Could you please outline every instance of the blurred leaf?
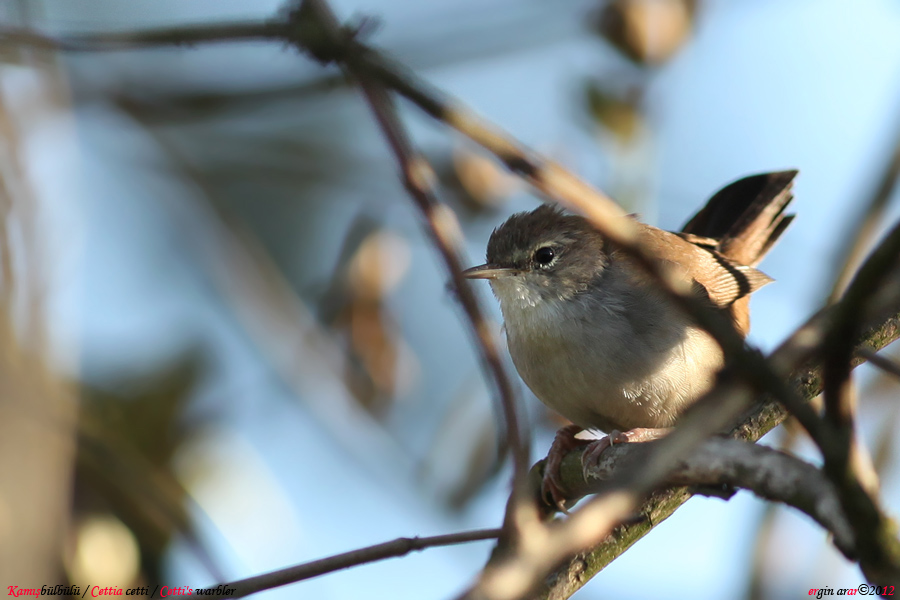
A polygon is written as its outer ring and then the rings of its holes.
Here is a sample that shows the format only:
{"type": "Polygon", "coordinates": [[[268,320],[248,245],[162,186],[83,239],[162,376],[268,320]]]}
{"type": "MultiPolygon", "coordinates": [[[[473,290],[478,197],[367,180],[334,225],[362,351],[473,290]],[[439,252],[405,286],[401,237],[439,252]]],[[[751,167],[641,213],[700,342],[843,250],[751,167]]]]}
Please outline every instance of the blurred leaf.
{"type": "Polygon", "coordinates": [[[452,192],[452,196],[469,212],[477,214],[498,209],[516,192],[523,188],[520,180],[498,164],[495,159],[491,158],[480,152],[464,147],[456,147],[453,151],[451,160],[435,161],[436,169],[443,184],[452,192]]]}
{"type": "Polygon", "coordinates": [[[587,104],[591,115],[595,122],[608,131],[623,143],[627,143],[635,139],[644,125],[644,118],[638,94],[633,92],[621,97],[602,87],[598,83],[589,81],[586,85],[586,91],[587,104]]]}
{"type": "Polygon", "coordinates": [[[685,43],[692,33],[697,6],[697,0],[613,0],[601,10],[595,22],[596,31],[627,57],[638,64],[654,66],[660,65],[669,60],[685,43]]]}
{"type": "Polygon", "coordinates": [[[348,366],[347,383],[363,406],[372,414],[383,415],[396,397],[412,387],[411,375],[417,370],[417,362],[411,352],[404,352],[405,344],[398,326],[386,306],[386,299],[407,274],[411,260],[411,250],[408,241],[397,234],[377,228],[361,239],[346,266],[338,275],[343,282],[344,296],[338,299],[340,310],[331,325],[345,335],[348,366]],[[360,387],[359,371],[365,374],[367,385],[360,387]]]}

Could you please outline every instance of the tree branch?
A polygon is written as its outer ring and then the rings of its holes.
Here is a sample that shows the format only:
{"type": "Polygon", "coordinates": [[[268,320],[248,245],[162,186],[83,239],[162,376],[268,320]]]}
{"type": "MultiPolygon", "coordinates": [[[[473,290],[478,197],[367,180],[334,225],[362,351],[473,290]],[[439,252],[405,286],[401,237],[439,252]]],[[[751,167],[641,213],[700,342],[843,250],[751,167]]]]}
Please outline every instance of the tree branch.
{"type": "MultiPolygon", "coordinates": [[[[725,438],[713,438],[706,441],[676,467],[663,482],[663,486],[705,486],[713,488],[733,487],[750,490],[760,498],[789,505],[810,516],[834,536],[834,543],[848,558],[854,559],[854,539],[852,530],[842,509],[833,485],[817,467],[778,450],[744,441],[725,438]]],[[[581,466],[581,452],[573,452],[566,456],[564,468],[568,475],[567,484],[574,497],[600,492],[608,481],[620,470],[640,468],[646,454],[657,441],[645,444],[622,444],[611,447],[602,454],[599,463],[591,466],[587,473],[581,466]]]]}
{"type": "Polygon", "coordinates": [[[428,537],[398,538],[392,541],[351,551],[257,576],[221,584],[222,588],[236,588],[236,593],[214,596],[218,598],[237,598],[344,569],[390,558],[401,557],[411,552],[433,547],[445,546],[484,540],[495,539],[500,535],[500,529],[485,529],[428,537]]]}
{"type": "Polygon", "coordinates": [[[900,364],[895,361],[869,349],[863,348],[856,353],[868,363],[886,373],[895,377],[900,378],[900,364]]]}
{"type": "MultiPolygon", "coordinates": [[[[503,410],[507,437],[513,458],[515,481],[518,485],[524,482],[528,467],[529,454],[527,442],[523,438],[514,390],[500,355],[499,345],[469,282],[462,275],[461,243],[462,235],[457,218],[451,209],[438,201],[434,187],[434,173],[424,156],[414,149],[389,96],[379,84],[351,68],[350,72],[359,80],[361,88],[396,159],[404,185],[424,217],[431,240],[441,256],[452,281],[458,299],[465,312],[478,348],[484,370],[494,382],[503,410]]],[[[320,19],[331,23],[332,27],[337,28],[337,22],[324,2],[310,0],[309,4],[321,13],[320,19]]]]}
{"type": "Polygon", "coordinates": [[[0,28],[0,43],[26,46],[40,50],[75,52],[89,52],[164,47],[190,47],[205,43],[220,43],[242,41],[283,41],[290,35],[285,20],[273,20],[260,22],[210,24],[113,33],[105,33],[78,35],[69,35],[59,38],[43,35],[27,29],[11,28],[0,28]]]}
{"type": "Polygon", "coordinates": [[[878,484],[870,460],[856,438],[854,428],[856,403],[851,380],[851,372],[854,352],[853,343],[858,336],[862,315],[866,314],[873,297],[873,290],[881,289],[893,270],[897,270],[900,253],[900,223],[898,223],[860,269],[837,308],[835,318],[822,347],[824,356],[823,391],[825,411],[824,419],[830,434],[815,440],[825,459],[824,469],[836,486],[844,509],[854,529],[861,566],[869,579],[880,584],[894,584],[900,581],[900,541],[896,539],[895,525],[882,511],[877,502],[878,484]]]}

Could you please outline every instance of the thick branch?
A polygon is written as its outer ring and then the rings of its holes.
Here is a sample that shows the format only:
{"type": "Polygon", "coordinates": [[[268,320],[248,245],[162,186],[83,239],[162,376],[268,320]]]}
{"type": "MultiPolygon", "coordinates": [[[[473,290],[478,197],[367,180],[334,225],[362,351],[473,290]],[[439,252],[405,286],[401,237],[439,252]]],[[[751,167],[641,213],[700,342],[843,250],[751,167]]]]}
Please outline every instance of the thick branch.
{"type": "MultiPolygon", "coordinates": [[[[833,485],[818,468],[799,459],[768,447],[728,438],[712,438],[702,444],[667,476],[663,486],[704,486],[717,487],[728,486],[749,490],[764,499],[787,504],[807,514],[834,535],[834,543],[848,558],[854,558],[852,529],[843,513],[833,485]]],[[[645,456],[658,441],[645,444],[630,444],[616,445],[603,452],[599,464],[590,468],[585,479],[580,452],[571,452],[564,461],[563,468],[569,491],[574,498],[602,491],[605,484],[621,469],[640,469],[645,456]]]]}

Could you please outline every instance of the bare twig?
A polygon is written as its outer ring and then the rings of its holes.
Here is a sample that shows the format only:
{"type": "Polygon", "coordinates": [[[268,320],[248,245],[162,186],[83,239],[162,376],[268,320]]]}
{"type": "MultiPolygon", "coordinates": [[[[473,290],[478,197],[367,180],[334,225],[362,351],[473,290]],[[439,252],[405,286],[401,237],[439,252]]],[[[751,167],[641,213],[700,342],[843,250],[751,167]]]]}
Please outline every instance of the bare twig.
{"type": "MultiPolygon", "coordinates": [[[[521,536],[512,559],[487,567],[478,586],[471,591],[470,597],[513,598],[528,590],[549,569],[571,551],[572,545],[596,543],[634,508],[641,497],[652,489],[673,465],[673,461],[682,453],[688,451],[706,436],[729,425],[738,414],[745,409],[753,392],[742,385],[741,389],[728,389],[708,402],[706,411],[697,411],[698,417],[691,419],[663,443],[674,451],[655,453],[656,462],[645,467],[634,481],[623,482],[622,491],[595,499],[557,533],[548,536],[541,525],[520,512],[529,510],[524,506],[511,506],[507,523],[514,523],[521,536]],[[534,539],[541,539],[540,550],[536,550],[534,539]]],[[[343,55],[347,69],[359,79],[380,124],[403,168],[405,182],[412,195],[427,209],[433,204],[427,197],[429,190],[424,186],[420,168],[387,96],[368,76],[354,58],[355,54],[351,52],[343,55]]],[[[667,281],[677,291],[682,282],[672,277],[653,260],[634,239],[617,234],[614,239],[623,240],[649,270],[667,281]]],[[[532,183],[560,179],[555,189],[565,191],[567,186],[576,185],[575,196],[591,189],[564,171],[552,168],[532,176],[532,183]]],[[[731,334],[733,351],[743,352],[743,341],[729,322],[715,320],[718,316],[704,308],[696,311],[725,337],[731,334]]],[[[332,32],[322,35],[331,41],[339,37],[335,18],[320,0],[307,0],[303,6],[312,14],[324,13],[317,17],[332,32]]],[[[692,297],[684,292],[680,297],[693,307],[692,297]]],[[[609,218],[617,218],[618,207],[614,204],[609,218]]],[[[630,229],[634,225],[626,219],[620,219],[630,229]]]]}
{"type": "Polygon", "coordinates": [[[40,50],[75,52],[89,52],[144,48],[182,46],[190,47],[201,43],[220,43],[242,41],[282,41],[289,35],[287,24],[282,20],[259,22],[209,24],[114,33],[103,33],[79,35],[69,35],[57,38],[40,34],[26,29],[0,28],[0,43],[26,46],[40,50]]]}
{"type": "MultiPolygon", "coordinates": [[[[352,62],[348,61],[348,70],[359,80],[361,88],[386,139],[397,161],[405,187],[424,216],[429,235],[442,258],[471,327],[485,371],[493,379],[504,412],[506,431],[513,458],[516,483],[523,483],[528,467],[528,450],[520,426],[514,390],[501,358],[498,344],[492,329],[487,321],[469,282],[462,276],[461,243],[462,237],[457,220],[451,209],[437,200],[433,185],[433,172],[424,157],[414,149],[388,95],[380,85],[366,75],[355,70],[352,62]]],[[[341,32],[337,21],[327,4],[318,0],[310,0],[304,4],[326,31],[325,36],[339,36],[341,32]]]]}
{"type": "Polygon", "coordinates": [[[876,367],[886,373],[898,378],[900,378],[900,363],[899,363],[867,348],[857,349],[857,355],[865,359],[870,364],[876,367]]]}
{"type": "Polygon", "coordinates": [[[387,542],[351,551],[257,576],[221,584],[221,588],[235,588],[235,592],[213,597],[230,598],[244,597],[251,594],[316,577],[344,569],[390,558],[401,557],[412,552],[430,548],[494,539],[500,535],[500,529],[484,529],[427,537],[400,538],[387,542]]]}
{"type": "MultiPolygon", "coordinates": [[[[702,326],[716,337],[734,366],[754,388],[770,392],[797,414],[798,418],[820,444],[824,443],[822,423],[808,410],[804,410],[792,391],[760,355],[746,347],[742,338],[727,320],[695,301],[682,283],[664,268],[637,242],[634,225],[626,219],[618,206],[554,163],[537,158],[506,135],[416,81],[404,71],[389,63],[375,51],[356,42],[349,30],[338,28],[336,18],[317,0],[307,0],[293,14],[315,15],[318,28],[308,24],[295,41],[321,62],[339,61],[360,78],[370,77],[408,97],[429,113],[492,151],[511,169],[524,177],[538,189],[553,199],[582,214],[609,240],[627,252],[649,273],[658,279],[664,289],[702,326]]],[[[652,468],[645,469],[625,487],[628,491],[599,497],[570,521],[576,522],[593,518],[610,523],[610,514],[599,515],[596,507],[609,508],[610,502],[621,510],[631,506],[671,465],[672,460],[698,442],[688,437],[692,434],[713,432],[715,419],[708,419],[705,424],[681,427],[665,441],[675,452],[667,456],[657,455],[652,468]]],[[[532,584],[526,580],[540,575],[554,557],[554,552],[545,552],[537,569],[523,549],[517,558],[500,567],[487,569],[479,586],[473,590],[473,597],[493,589],[504,595],[510,593],[510,577],[514,577],[527,590],[532,584]],[[494,585],[501,580],[504,586],[494,585]]],[[[718,392],[732,403],[727,411],[722,403],[715,409],[697,409],[696,413],[726,419],[743,410],[753,395],[752,387],[733,385],[731,390],[718,392]]],[[[584,540],[584,536],[576,536],[576,527],[561,527],[569,533],[554,537],[552,546],[562,553],[578,548],[577,543],[567,543],[563,538],[584,540]]],[[[591,531],[595,535],[604,528],[592,527],[591,531]]],[[[684,419],[690,422],[690,413],[684,419]]]]}
{"type": "MultiPolygon", "coordinates": [[[[887,527],[889,522],[878,505],[878,481],[867,451],[857,438],[854,429],[856,405],[851,373],[854,341],[861,326],[861,318],[873,304],[874,291],[881,289],[892,270],[900,269],[900,224],[898,224],[855,275],[840,304],[831,328],[823,341],[825,424],[828,434],[816,439],[825,459],[824,469],[837,486],[841,501],[856,534],[861,567],[869,578],[880,583],[894,583],[900,581],[900,543],[887,527]]],[[[873,236],[900,177],[900,137],[894,144],[890,159],[844,253],[844,263],[836,279],[828,302],[834,302],[844,290],[854,268],[873,236]]],[[[870,352],[874,364],[884,367],[897,366],[870,352]]]]}
{"type": "Polygon", "coordinates": [[[292,41],[322,63],[339,62],[361,78],[369,78],[398,92],[428,114],[462,133],[494,154],[509,168],[523,177],[547,197],[584,216],[599,232],[633,258],[637,264],[653,277],[678,305],[717,340],[734,369],[757,390],[770,393],[794,412],[802,424],[813,432],[818,430],[819,420],[793,394],[792,390],[758,352],[748,347],[729,318],[696,298],[687,282],[668,269],[638,242],[635,225],[613,201],[555,163],[539,156],[514,140],[510,135],[485,121],[463,106],[414,76],[406,68],[392,62],[376,50],[357,41],[352,30],[337,28],[337,22],[332,12],[323,17],[320,0],[306,0],[287,17],[306,25],[295,29],[298,35],[292,41]]]}
{"type": "Polygon", "coordinates": [[[854,529],[861,566],[869,579],[881,584],[893,584],[900,581],[900,542],[896,539],[891,522],[883,513],[877,503],[877,486],[864,450],[857,442],[854,430],[855,397],[853,393],[851,374],[855,341],[861,328],[861,316],[867,314],[872,299],[893,270],[897,268],[900,255],[900,223],[898,223],[860,269],[838,306],[835,317],[822,346],[824,375],[823,390],[825,411],[824,420],[829,434],[816,441],[825,459],[824,469],[836,486],[844,509],[854,529]]]}
{"type": "Polygon", "coordinates": [[[874,290],[879,290],[882,284],[892,271],[900,266],[900,223],[898,223],[860,269],[839,305],[831,327],[823,343],[823,350],[827,353],[825,385],[825,418],[836,430],[843,431],[842,435],[848,435],[853,423],[853,408],[848,402],[848,396],[842,390],[848,380],[853,356],[853,345],[861,327],[861,316],[866,314],[874,290]]]}

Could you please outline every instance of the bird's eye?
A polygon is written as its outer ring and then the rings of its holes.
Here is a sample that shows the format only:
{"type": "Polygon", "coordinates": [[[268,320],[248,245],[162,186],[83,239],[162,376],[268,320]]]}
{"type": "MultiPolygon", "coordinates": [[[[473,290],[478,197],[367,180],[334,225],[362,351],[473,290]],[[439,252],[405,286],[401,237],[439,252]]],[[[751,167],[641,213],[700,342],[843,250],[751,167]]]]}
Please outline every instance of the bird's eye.
{"type": "Polygon", "coordinates": [[[555,250],[551,247],[547,246],[543,246],[535,250],[533,257],[534,262],[539,266],[546,267],[550,265],[554,260],[556,256],[555,250]]]}

